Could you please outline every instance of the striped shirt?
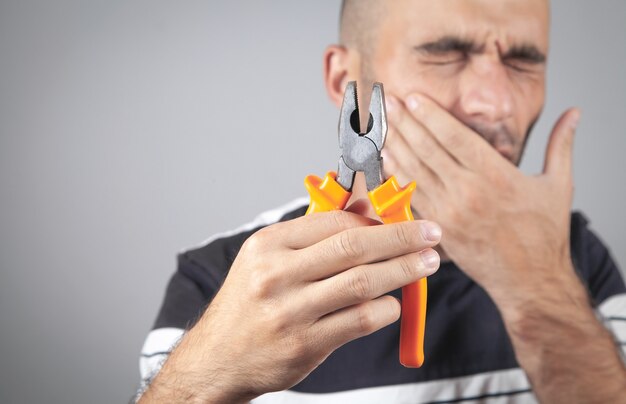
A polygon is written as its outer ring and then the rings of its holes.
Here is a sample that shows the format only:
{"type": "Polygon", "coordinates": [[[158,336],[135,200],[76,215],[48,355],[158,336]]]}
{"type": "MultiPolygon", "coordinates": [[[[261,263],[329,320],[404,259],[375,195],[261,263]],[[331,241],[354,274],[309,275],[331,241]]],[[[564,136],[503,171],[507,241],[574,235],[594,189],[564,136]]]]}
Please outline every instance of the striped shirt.
{"type": "MultiPolygon", "coordinates": [[[[426,363],[419,369],[405,368],[398,363],[399,322],[342,346],[301,382],[287,391],[266,394],[255,399],[253,403],[442,403],[476,402],[493,403],[535,403],[536,399],[525,373],[519,366],[499,312],[487,293],[453,263],[443,263],[439,271],[429,277],[429,293],[425,347],[426,363]]],[[[144,388],[155,375],[185,331],[195,323],[219,289],[244,241],[257,230],[276,222],[297,218],[305,213],[309,199],[302,198],[276,209],[263,213],[250,223],[231,231],[212,236],[201,245],[183,252],[178,257],[178,268],[170,280],[163,303],[155,323],[144,344],[140,359],[140,369],[144,388]]],[[[580,212],[571,215],[571,248],[574,267],[590,295],[598,316],[613,333],[618,347],[626,347],[626,287],[618,269],[608,250],[587,226],[588,222],[580,212]]],[[[390,293],[399,298],[400,289],[390,293]]]]}

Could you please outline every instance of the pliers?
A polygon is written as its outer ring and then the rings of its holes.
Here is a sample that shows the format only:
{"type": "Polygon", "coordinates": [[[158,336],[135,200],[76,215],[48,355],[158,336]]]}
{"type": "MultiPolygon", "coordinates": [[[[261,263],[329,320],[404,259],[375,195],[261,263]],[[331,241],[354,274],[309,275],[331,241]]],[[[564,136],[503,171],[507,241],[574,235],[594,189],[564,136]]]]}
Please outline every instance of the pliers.
{"type": "MultiPolygon", "coordinates": [[[[323,179],[313,175],[305,177],[305,186],[309,193],[311,200],[306,214],[344,209],[351,195],[356,171],[364,172],[369,198],[377,214],[385,224],[413,220],[410,204],[412,194],[416,186],[415,181],[402,188],[394,176],[384,181],[382,166],[381,152],[385,142],[388,127],[387,126],[383,86],[381,82],[373,85],[369,110],[369,121],[366,133],[359,133],[360,121],[356,82],[352,81],[347,84],[341,109],[339,123],[339,141],[341,152],[337,173],[329,171],[323,179]]],[[[423,353],[426,313],[427,291],[426,277],[402,288],[402,307],[399,356],[400,363],[406,367],[420,367],[425,359],[423,353]]]]}

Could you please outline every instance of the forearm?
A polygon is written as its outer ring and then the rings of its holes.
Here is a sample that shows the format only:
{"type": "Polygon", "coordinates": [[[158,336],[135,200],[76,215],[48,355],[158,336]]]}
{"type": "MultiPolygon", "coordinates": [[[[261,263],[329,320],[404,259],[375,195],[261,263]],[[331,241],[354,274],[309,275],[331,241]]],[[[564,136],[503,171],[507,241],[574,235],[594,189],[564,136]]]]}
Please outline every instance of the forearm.
{"type": "Polygon", "coordinates": [[[511,298],[499,305],[519,363],[528,375],[536,395],[542,402],[595,403],[626,403],[626,372],[612,336],[596,318],[589,304],[586,291],[572,271],[564,271],[568,274],[562,278],[536,285],[535,289],[526,293],[527,298],[513,303],[511,298]]]}
{"type": "Polygon", "coordinates": [[[208,340],[207,336],[199,335],[203,332],[197,325],[184,336],[180,343],[173,351],[161,370],[150,384],[139,400],[139,404],[154,403],[221,403],[225,402],[234,403],[247,403],[254,396],[243,393],[242,389],[236,389],[229,379],[228,372],[221,368],[215,356],[208,352],[206,356],[199,356],[190,348],[199,343],[199,339],[208,340]]]}

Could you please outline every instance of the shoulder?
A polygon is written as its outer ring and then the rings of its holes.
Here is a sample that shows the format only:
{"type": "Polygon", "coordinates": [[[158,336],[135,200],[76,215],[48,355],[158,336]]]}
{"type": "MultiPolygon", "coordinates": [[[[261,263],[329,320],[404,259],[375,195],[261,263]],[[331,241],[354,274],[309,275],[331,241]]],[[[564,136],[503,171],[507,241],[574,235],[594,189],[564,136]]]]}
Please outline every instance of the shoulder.
{"type": "Polygon", "coordinates": [[[209,270],[214,274],[227,272],[246,239],[262,228],[278,222],[290,220],[304,215],[308,206],[309,198],[303,197],[291,201],[283,205],[259,214],[253,220],[234,229],[214,234],[209,237],[199,245],[182,251],[178,256],[179,270],[185,271],[185,267],[191,270],[209,270]]]}

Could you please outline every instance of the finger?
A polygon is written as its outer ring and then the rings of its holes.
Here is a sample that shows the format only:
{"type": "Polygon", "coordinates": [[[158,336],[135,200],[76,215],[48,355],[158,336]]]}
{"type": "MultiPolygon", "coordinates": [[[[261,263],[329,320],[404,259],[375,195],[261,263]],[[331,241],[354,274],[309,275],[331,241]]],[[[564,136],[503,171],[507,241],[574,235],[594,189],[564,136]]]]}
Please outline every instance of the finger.
{"type": "Polygon", "coordinates": [[[327,278],[345,270],[356,266],[381,261],[433,247],[438,243],[441,237],[441,229],[436,223],[422,220],[348,229],[321,241],[310,247],[297,251],[295,259],[301,264],[294,275],[298,279],[305,279],[313,281],[327,278]]]}
{"type": "MultiPolygon", "coordinates": [[[[411,207],[417,211],[414,214],[415,219],[432,218],[430,215],[432,204],[436,203],[444,199],[442,195],[444,188],[439,181],[440,187],[429,187],[428,184],[433,183],[425,179],[422,175],[418,175],[415,179],[417,185],[413,193],[411,207]]],[[[414,179],[404,174],[404,170],[397,161],[392,153],[387,153],[384,157],[384,169],[387,177],[395,174],[401,184],[408,183],[414,179]]],[[[425,170],[432,172],[428,167],[422,164],[425,170]]],[[[385,153],[384,148],[382,153],[385,153]]]]}
{"type": "Polygon", "coordinates": [[[270,226],[277,243],[281,243],[288,248],[293,249],[299,249],[311,246],[318,242],[343,231],[357,227],[370,226],[381,223],[377,221],[352,212],[342,211],[327,212],[311,214],[290,221],[280,222],[270,226]]]}
{"type": "Polygon", "coordinates": [[[440,145],[463,166],[474,171],[482,168],[484,164],[484,156],[491,155],[501,157],[481,136],[464,124],[431,99],[420,94],[412,94],[405,99],[407,107],[413,117],[427,128],[431,134],[435,137],[440,145]]]}
{"type": "Polygon", "coordinates": [[[389,176],[395,175],[401,183],[407,183],[411,181],[415,181],[429,188],[439,188],[443,186],[443,182],[439,177],[428,165],[424,164],[421,160],[407,143],[404,138],[394,126],[389,123],[388,135],[385,147],[382,151],[383,159],[383,167],[387,166],[388,160],[395,169],[389,172],[389,176]]]}
{"type": "Polygon", "coordinates": [[[425,126],[416,120],[406,108],[394,97],[390,96],[387,110],[389,119],[389,124],[397,129],[396,133],[401,136],[412,151],[441,178],[443,182],[451,180],[450,176],[459,166],[448,152],[438,143],[436,139],[425,126]]]}
{"type": "Polygon", "coordinates": [[[329,278],[311,284],[304,289],[303,294],[310,296],[306,300],[313,303],[309,308],[314,315],[319,317],[346,307],[365,302],[402,287],[434,273],[439,268],[439,255],[431,248],[419,252],[396,257],[386,261],[355,267],[329,278]]]}
{"type": "Polygon", "coordinates": [[[411,205],[415,219],[424,219],[428,218],[433,219],[437,217],[436,214],[437,200],[433,200],[432,196],[427,192],[418,186],[415,190],[413,195],[411,199],[411,205]]]}
{"type": "Polygon", "coordinates": [[[561,178],[565,177],[571,180],[573,143],[574,134],[580,118],[580,109],[572,108],[562,114],[560,118],[554,126],[550,136],[546,153],[544,167],[544,174],[561,178]]]}
{"type": "Polygon", "coordinates": [[[396,298],[386,295],[376,299],[354,306],[343,309],[323,317],[316,322],[312,327],[312,333],[326,346],[336,349],[348,342],[363,336],[368,335],[384,327],[393,323],[399,319],[401,310],[400,302],[396,298]]]}

